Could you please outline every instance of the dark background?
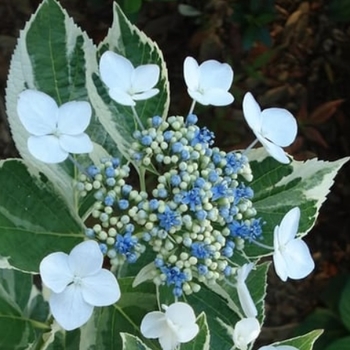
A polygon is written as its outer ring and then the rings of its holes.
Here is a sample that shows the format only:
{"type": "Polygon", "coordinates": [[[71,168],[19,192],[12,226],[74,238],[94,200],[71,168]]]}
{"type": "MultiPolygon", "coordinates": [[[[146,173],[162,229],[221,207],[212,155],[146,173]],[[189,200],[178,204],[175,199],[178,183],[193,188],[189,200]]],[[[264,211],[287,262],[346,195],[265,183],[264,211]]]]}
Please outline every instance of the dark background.
{"type": "MultiPolygon", "coordinates": [[[[288,0],[235,1],[230,0],[146,1],[127,0],[127,14],[132,21],[158,44],[163,52],[169,72],[171,95],[170,114],[187,114],[190,105],[182,75],[182,65],[185,57],[191,55],[201,62],[207,59],[216,59],[230,64],[234,68],[235,76],[232,91],[236,99],[232,105],[224,108],[204,107],[197,106],[196,110],[201,124],[205,125],[215,132],[217,145],[227,150],[247,146],[253,139],[253,135],[248,129],[242,116],[241,107],[242,97],[246,91],[251,91],[263,107],[283,107],[288,109],[297,117],[300,131],[295,142],[288,150],[297,159],[304,160],[314,157],[324,160],[333,160],[350,155],[350,26],[350,6],[347,0],[312,1],[288,0]]],[[[350,248],[350,183],[349,178],[350,168],[347,164],[341,171],[322,209],[316,225],[306,239],[316,263],[316,269],[309,277],[301,281],[280,282],[272,270],[270,274],[266,309],[267,318],[261,338],[263,343],[288,337],[293,334],[294,328],[313,310],[322,303],[319,297],[332,277],[349,272],[350,248]]],[[[39,4],[39,0],[0,0],[0,158],[4,159],[18,156],[7,123],[4,99],[9,62],[20,30],[39,4]]],[[[96,43],[103,39],[112,21],[112,0],[62,0],[61,4],[96,43]]]]}

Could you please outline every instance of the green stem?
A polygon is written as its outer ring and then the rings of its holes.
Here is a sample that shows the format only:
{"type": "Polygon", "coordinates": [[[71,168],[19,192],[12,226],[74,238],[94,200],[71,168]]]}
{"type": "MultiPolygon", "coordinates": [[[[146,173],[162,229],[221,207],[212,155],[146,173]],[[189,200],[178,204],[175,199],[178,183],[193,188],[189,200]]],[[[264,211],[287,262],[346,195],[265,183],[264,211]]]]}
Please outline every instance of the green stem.
{"type": "Polygon", "coordinates": [[[146,187],[145,176],[146,170],[145,168],[141,166],[138,170],[140,183],[140,190],[144,192],[146,192],[146,187]]]}
{"type": "Polygon", "coordinates": [[[257,139],[255,139],[246,149],[242,154],[245,155],[248,151],[254,147],[259,140],[257,139]]]}
{"type": "Polygon", "coordinates": [[[189,111],[188,115],[192,114],[195,106],[196,105],[196,101],[194,100],[193,100],[189,111]]]}
{"type": "Polygon", "coordinates": [[[259,242],[255,240],[252,240],[250,241],[260,247],[270,250],[274,250],[274,247],[269,246],[259,242]]]}
{"type": "Polygon", "coordinates": [[[133,114],[134,117],[141,130],[145,130],[144,129],[143,125],[140,119],[134,106],[131,106],[131,107],[133,114]]]}

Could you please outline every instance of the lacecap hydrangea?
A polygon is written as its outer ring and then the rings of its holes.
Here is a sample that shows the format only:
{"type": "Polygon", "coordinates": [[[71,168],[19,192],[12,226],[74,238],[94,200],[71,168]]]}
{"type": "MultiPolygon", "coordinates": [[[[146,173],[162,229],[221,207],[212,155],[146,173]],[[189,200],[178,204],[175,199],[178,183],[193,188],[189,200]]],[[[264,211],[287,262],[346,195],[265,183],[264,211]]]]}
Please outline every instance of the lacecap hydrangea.
{"type": "Polygon", "coordinates": [[[131,166],[120,163],[119,159],[103,159],[98,166],[93,165],[87,168],[86,173],[81,175],[77,187],[83,197],[93,190],[96,201],[89,222],[95,223],[86,229],[86,235],[99,241],[101,249],[110,259],[111,264],[117,267],[126,261],[133,264],[146,250],[151,250],[154,254],[150,276],[157,285],[168,285],[176,296],[199,291],[201,285],[197,282],[213,283],[234,274],[235,270],[230,258],[235,254],[235,250],[243,250],[245,244],[261,239],[263,222],[256,215],[256,211],[252,204],[253,192],[249,184],[252,179],[252,174],[247,157],[241,152],[225,152],[214,146],[214,134],[206,128],[197,127],[197,117],[191,113],[187,118],[176,116],[169,117],[167,121],[158,116],[151,118],[146,129],[134,132],[134,140],[128,153],[133,165],[136,169],[146,169],[146,181],[142,189],[126,182],[130,179],[131,166]]]}

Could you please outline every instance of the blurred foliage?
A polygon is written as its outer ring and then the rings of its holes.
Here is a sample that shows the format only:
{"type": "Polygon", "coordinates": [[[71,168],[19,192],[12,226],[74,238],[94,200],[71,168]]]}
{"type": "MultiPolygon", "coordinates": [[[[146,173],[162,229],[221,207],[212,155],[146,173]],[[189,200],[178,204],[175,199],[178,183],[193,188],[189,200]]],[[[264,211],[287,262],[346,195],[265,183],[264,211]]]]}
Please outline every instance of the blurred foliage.
{"type": "Polygon", "coordinates": [[[347,0],[331,0],[329,3],[328,7],[329,11],[329,15],[331,19],[337,22],[349,22],[350,20],[350,2],[347,0]]]}
{"type": "Polygon", "coordinates": [[[323,306],[315,309],[297,328],[295,332],[296,335],[304,334],[307,331],[315,329],[324,329],[324,332],[316,342],[314,346],[314,350],[346,350],[350,348],[349,340],[350,340],[350,275],[337,275],[330,280],[326,288],[320,298],[323,306]]]}
{"type": "Polygon", "coordinates": [[[260,41],[267,46],[271,46],[272,42],[268,26],[275,18],[274,0],[251,0],[247,1],[234,1],[232,5],[234,10],[232,17],[233,21],[239,24],[242,34],[242,38],[243,48],[246,50],[250,49],[256,41],[260,41]]]}

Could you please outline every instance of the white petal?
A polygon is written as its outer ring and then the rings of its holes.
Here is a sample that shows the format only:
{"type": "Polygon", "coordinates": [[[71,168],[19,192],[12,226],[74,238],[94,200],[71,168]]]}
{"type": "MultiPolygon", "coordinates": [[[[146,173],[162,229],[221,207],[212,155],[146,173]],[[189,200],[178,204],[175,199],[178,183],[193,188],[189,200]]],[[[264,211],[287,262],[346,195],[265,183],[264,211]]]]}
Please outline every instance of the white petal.
{"type": "Polygon", "coordinates": [[[157,89],[151,89],[147,91],[146,92],[134,94],[132,95],[132,99],[136,101],[141,100],[145,100],[150,98],[154,96],[159,93],[159,90],[157,89]]]}
{"type": "Polygon", "coordinates": [[[91,316],[93,311],[93,307],[85,302],[81,294],[81,288],[76,286],[75,284],[70,284],[63,292],[58,294],[52,292],[49,302],[50,308],[53,316],[60,325],[66,330],[72,330],[78,328],[87,322],[91,316]]]}
{"type": "Polygon", "coordinates": [[[159,338],[159,342],[162,348],[162,350],[175,350],[175,348],[179,345],[179,341],[177,335],[169,328],[167,328],[164,334],[160,337],[159,338]]]}
{"type": "Polygon", "coordinates": [[[297,350],[299,349],[293,346],[286,345],[274,346],[270,345],[268,346],[264,346],[259,348],[258,350],[297,350]]]}
{"type": "Polygon", "coordinates": [[[178,330],[177,334],[177,338],[180,343],[185,343],[190,341],[195,338],[199,331],[199,327],[196,323],[180,327],[178,330]]]}
{"type": "Polygon", "coordinates": [[[193,58],[191,57],[187,57],[184,62],[184,76],[185,82],[189,90],[197,90],[199,86],[199,69],[197,61],[193,58]]]}
{"type": "Polygon", "coordinates": [[[241,350],[247,350],[247,345],[256,339],[260,333],[260,324],[256,318],[244,318],[237,322],[234,329],[233,334],[233,340],[236,347],[241,350]]]}
{"type": "Polygon", "coordinates": [[[295,118],[290,112],[285,109],[279,108],[269,108],[262,111],[261,117],[262,119],[261,134],[266,138],[277,145],[283,147],[289,146],[294,141],[297,134],[297,123],[295,118]]]}
{"type": "Polygon", "coordinates": [[[285,152],[281,147],[276,145],[270,141],[266,139],[260,134],[256,133],[256,135],[259,140],[264,147],[267,152],[275,159],[279,162],[283,164],[287,164],[291,162],[287,156],[286,156],[285,152]]]}
{"type": "Polygon", "coordinates": [[[130,94],[126,92],[118,87],[114,87],[109,90],[109,94],[112,99],[116,102],[122,105],[129,106],[135,106],[135,103],[130,94]]]}
{"type": "Polygon", "coordinates": [[[70,253],[68,259],[70,268],[74,274],[80,277],[90,276],[96,274],[101,270],[103,261],[103,255],[101,251],[97,242],[92,240],[88,240],[81,243],[74,247],[70,253]]]}
{"type": "Polygon", "coordinates": [[[194,311],[190,305],[186,303],[182,302],[177,302],[172,304],[168,307],[167,308],[165,312],[166,317],[170,319],[174,324],[184,326],[189,325],[195,323],[196,319],[196,317],[194,311]]]}
{"type": "Polygon", "coordinates": [[[93,275],[89,276],[83,278],[82,293],[84,300],[88,303],[95,306],[106,306],[111,305],[118,301],[121,295],[119,285],[116,278],[113,273],[105,269],[102,269],[97,273],[93,275]]]}
{"type": "Polygon", "coordinates": [[[144,337],[153,339],[161,337],[166,331],[167,327],[168,329],[166,318],[164,313],[159,311],[155,311],[149,313],[144,316],[141,323],[140,330],[144,337]]]}
{"type": "Polygon", "coordinates": [[[297,233],[299,224],[300,216],[300,209],[297,207],[295,207],[288,211],[288,212],[283,218],[279,226],[278,235],[279,244],[284,245],[288,242],[294,239],[297,233]]]}
{"type": "Polygon", "coordinates": [[[131,86],[131,79],[134,68],[130,61],[124,57],[115,53],[111,51],[107,51],[101,56],[99,68],[102,81],[106,84],[109,89],[118,88],[126,92],[131,86]]]}
{"type": "Polygon", "coordinates": [[[71,135],[77,135],[83,133],[88,126],[90,122],[92,112],[91,107],[89,103],[84,101],[73,101],[64,104],[58,108],[58,128],[61,133],[71,135]]]}
{"type": "Polygon", "coordinates": [[[64,150],[69,153],[79,154],[88,153],[92,152],[93,148],[93,145],[89,137],[86,133],[81,133],[83,134],[75,135],[62,135],[59,137],[59,141],[60,147],[64,150]]]}
{"type": "Polygon", "coordinates": [[[285,282],[287,280],[288,276],[288,272],[286,263],[280,251],[279,250],[275,250],[273,254],[274,267],[277,275],[278,275],[281,280],[285,282]]]}
{"type": "Polygon", "coordinates": [[[260,133],[261,129],[261,111],[260,107],[250,92],[247,92],[244,97],[243,102],[243,113],[246,120],[249,126],[256,135],[260,133]]]}
{"type": "Polygon", "coordinates": [[[231,87],[233,79],[233,70],[229,65],[225,63],[221,63],[215,60],[209,60],[202,63],[199,67],[199,85],[201,89],[206,90],[214,88],[218,88],[226,92],[231,87]]]}
{"type": "Polygon", "coordinates": [[[187,89],[189,96],[194,100],[199,103],[203,105],[209,105],[210,103],[210,102],[207,95],[205,94],[203,94],[197,90],[195,90],[187,89]]]}
{"type": "Polygon", "coordinates": [[[314,262],[312,258],[308,247],[306,243],[300,239],[296,239],[291,241],[287,244],[286,249],[282,253],[287,267],[288,277],[292,279],[300,279],[305,277],[310,274],[313,270],[315,266],[314,262]]]}
{"type": "Polygon", "coordinates": [[[68,156],[68,152],[61,148],[59,140],[56,136],[50,135],[45,136],[30,136],[28,139],[27,144],[29,152],[36,158],[41,161],[47,163],[59,163],[65,160],[68,156]]]}
{"type": "Polygon", "coordinates": [[[213,89],[206,90],[204,95],[207,100],[209,104],[216,106],[225,106],[231,104],[234,100],[232,94],[226,91],[216,88],[211,88],[213,89]]]}
{"type": "Polygon", "coordinates": [[[19,94],[17,105],[17,111],[19,118],[26,129],[30,133],[37,136],[40,136],[48,134],[55,130],[57,121],[57,110],[58,108],[56,102],[48,95],[42,92],[33,90],[26,90],[19,94]]]}
{"type": "Polygon", "coordinates": [[[236,277],[237,283],[241,282],[245,282],[249,274],[253,268],[254,267],[254,263],[247,263],[238,268],[236,277]]]}
{"type": "Polygon", "coordinates": [[[44,284],[54,292],[58,293],[62,292],[73,279],[74,276],[69,267],[68,260],[68,255],[62,252],[55,252],[45,257],[41,262],[39,268],[41,277],[44,284]]]}
{"type": "Polygon", "coordinates": [[[245,283],[244,282],[240,282],[238,283],[237,284],[237,291],[240,303],[244,313],[246,317],[253,317],[257,316],[258,313],[256,307],[249,291],[245,283]]]}
{"type": "Polygon", "coordinates": [[[154,64],[148,64],[142,65],[137,67],[134,71],[132,76],[132,80],[131,89],[134,93],[138,93],[147,91],[153,88],[157,83],[159,79],[160,70],[158,66],[154,64]]]}

